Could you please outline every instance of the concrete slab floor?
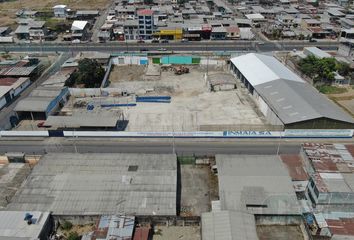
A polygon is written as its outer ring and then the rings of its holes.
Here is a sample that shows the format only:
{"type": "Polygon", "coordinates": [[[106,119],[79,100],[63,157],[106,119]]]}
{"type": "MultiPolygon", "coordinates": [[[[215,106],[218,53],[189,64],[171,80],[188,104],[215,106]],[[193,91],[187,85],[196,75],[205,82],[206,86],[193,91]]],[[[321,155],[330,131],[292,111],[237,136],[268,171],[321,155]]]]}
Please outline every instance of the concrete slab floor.
{"type": "Polygon", "coordinates": [[[204,72],[200,69],[196,68],[192,68],[189,74],[177,75],[170,71],[161,73],[161,80],[155,81],[122,81],[114,83],[109,87],[116,87],[128,92],[132,92],[137,94],[142,93],[145,95],[168,95],[172,97],[171,103],[139,103],[134,107],[123,108],[125,118],[129,121],[126,131],[187,131],[210,130],[215,126],[235,126],[263,125],[264,120],[260,118],[251,103],[249,97],[242,89],[237,89],[232,91],[214,92],[210,92],[204,78],[204,72]]]}

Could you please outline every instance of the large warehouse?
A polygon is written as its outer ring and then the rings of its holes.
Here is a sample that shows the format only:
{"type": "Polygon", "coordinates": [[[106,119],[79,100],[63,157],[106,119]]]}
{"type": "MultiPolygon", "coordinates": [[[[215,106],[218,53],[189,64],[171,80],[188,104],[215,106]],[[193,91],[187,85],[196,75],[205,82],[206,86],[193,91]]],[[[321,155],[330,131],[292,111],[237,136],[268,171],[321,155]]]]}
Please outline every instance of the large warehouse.
{"type": "Polygon", "coordinates": [[[300,129],[350,129],[354,127],[354,119],[339,107],[294,73],[272,56],[251,53],[237,57],[231,59],[231,69],[244,84],[252,95],[259,108],[269,122],[274,125],[284,125],[285,128],[300,129]]]}

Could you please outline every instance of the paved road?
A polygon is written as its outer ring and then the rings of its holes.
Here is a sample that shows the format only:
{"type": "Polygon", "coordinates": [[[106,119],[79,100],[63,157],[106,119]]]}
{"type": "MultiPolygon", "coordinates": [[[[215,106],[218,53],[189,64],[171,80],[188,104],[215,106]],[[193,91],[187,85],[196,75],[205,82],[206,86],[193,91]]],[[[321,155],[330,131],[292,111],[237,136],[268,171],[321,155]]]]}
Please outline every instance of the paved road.
{"type": "Polygon", "coordinates": [[[11,102],[10,104],[3,108],[0,112],[0,129],[7,129],[11,128],[11,126],[9,122],[9,118],[14,114],[13,110],[19,101],[28,96],[35,88],[46,80],[48,79],[48,77],[52,75],[58,71],[63,63],[71,56],[70,53],[65,53],[61,54],[57,59],[55,63],[51,65],[48,69],[46,69],[40,77],[26,89],[24,90],[16,100],[11,102]]]}
{"type": "MultiPolygon", "coordinates": [[[[124,141],[108,140],[104,139],[96,140],[89,140],[57,139],[17,141],[0,141],[0,153],[11,152],[24,152],[29,154],[51,152],[76,152],[75,147],[79,153],[88,153],[92,152],[99,153],[171,153],[175,152],[181,155],[190,155],[194,154],[203,155],[210,155],[218,153],[229,154],[276,154],[278,149],[278,142],[260,142],[230,141],[196,141],[179,139],[174,141],[172,140],[155,140],[153,141],[140,139],[132,141],[130,140],[124,141]]],[[[288,143],[284,142],[279,146],[279,153],[298,153],[300,149],[300,142],[294,142],[288,143]]]]}
{"type": "Polygon", "coordinates": [[[164,48],[170,51],[246,51],[258,51],[263,52],[281,50],[292,50],[294,49],[301,50],[306,46],[318,46],[325,50],[336,50],[338,46],[338,42],[316,42],[314,43],[298,41],[294,42],[287,41],[274,43],[275,42],[267,42],[260,44],[256,41],[206,41],[204,42],[189,42],[185,43],[179,42],[172,42],[165,44],[160,43],[158,44],[147,43],[139,44],[130,42],[126,43],[122,42],[100,44],[98,43],[93,43],[67,44],[63,43],[59,44],[46,43],[40,44],[8,44],[0,45],[0,51],[16,51],[20,52],[39,51],[56,51],[60,52],[81,51],[98,51],[115,53],[113,52],[131,51],[139,51],[142,49],[146,49],[150,51],[156,51],[160,48],[164,48]]]}

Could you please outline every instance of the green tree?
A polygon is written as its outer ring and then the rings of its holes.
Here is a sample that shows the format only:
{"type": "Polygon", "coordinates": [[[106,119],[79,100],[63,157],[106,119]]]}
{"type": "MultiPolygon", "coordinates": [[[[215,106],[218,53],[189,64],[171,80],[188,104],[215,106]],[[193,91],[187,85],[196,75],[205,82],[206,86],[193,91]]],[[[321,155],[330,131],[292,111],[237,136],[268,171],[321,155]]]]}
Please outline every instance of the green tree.
{"type": "Polygon", "coordinates": [[[324,58],[320,59],[315,57],[311,55],[301,60],[300,59],[299,66],[301,72],[302,72],[311,78],[316,82],[318,81],[323,82],[327,82],[331,83],[334,79],[334,73],[336,70],[336,63],[334,58],[324,58]]]}
{"type": "Polygon", "coordinates": [[[79,235],[75,232],[70,232],[69,236],[68,236],[67,240],[80,240],[80,239],[79,235]]]}
{"type": "Polygon", "coordinates": [[[74,72],[72,75],[71,79],[69,79],[66,83],[68,86],[76,84],[83,84],[87,88],[92,88],[99,87],[102,81],[105,74],[105,72],[101,65],[95,60],[86,58],[81,60],[80,59],[78,66],[78,71],[74,72]]]}
{"type": "Polygon", "coordinates": [[[70,230],[72,228],[73,224],[69,221],[65,221],[61,224],[61,228],[64,230],[70,230]]]}
{"type": "Polygon", "coordinates": [[[347,76],[350,75],[351,69],[349,64],[344,62],[338,62],[336,66],[336,68],[339,74],[343,76],[347,76]]]}

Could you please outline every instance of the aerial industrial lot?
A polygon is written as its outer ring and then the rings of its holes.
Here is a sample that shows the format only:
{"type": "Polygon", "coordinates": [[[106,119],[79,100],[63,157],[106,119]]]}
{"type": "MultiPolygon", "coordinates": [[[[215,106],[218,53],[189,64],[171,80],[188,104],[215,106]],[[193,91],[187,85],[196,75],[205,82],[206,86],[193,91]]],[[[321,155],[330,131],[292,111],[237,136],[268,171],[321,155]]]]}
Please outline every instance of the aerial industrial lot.
{"type": "Polygon", "coordinates": [[[0,239],[81,240],[263,240],[354,239],[354,147],[353,143],[354,129],[354,6],[351,1],[341,0],[315,1],[281,0],[262,1],[254,0],[88,0],[40,1],[0,0],[0,239]]]}

